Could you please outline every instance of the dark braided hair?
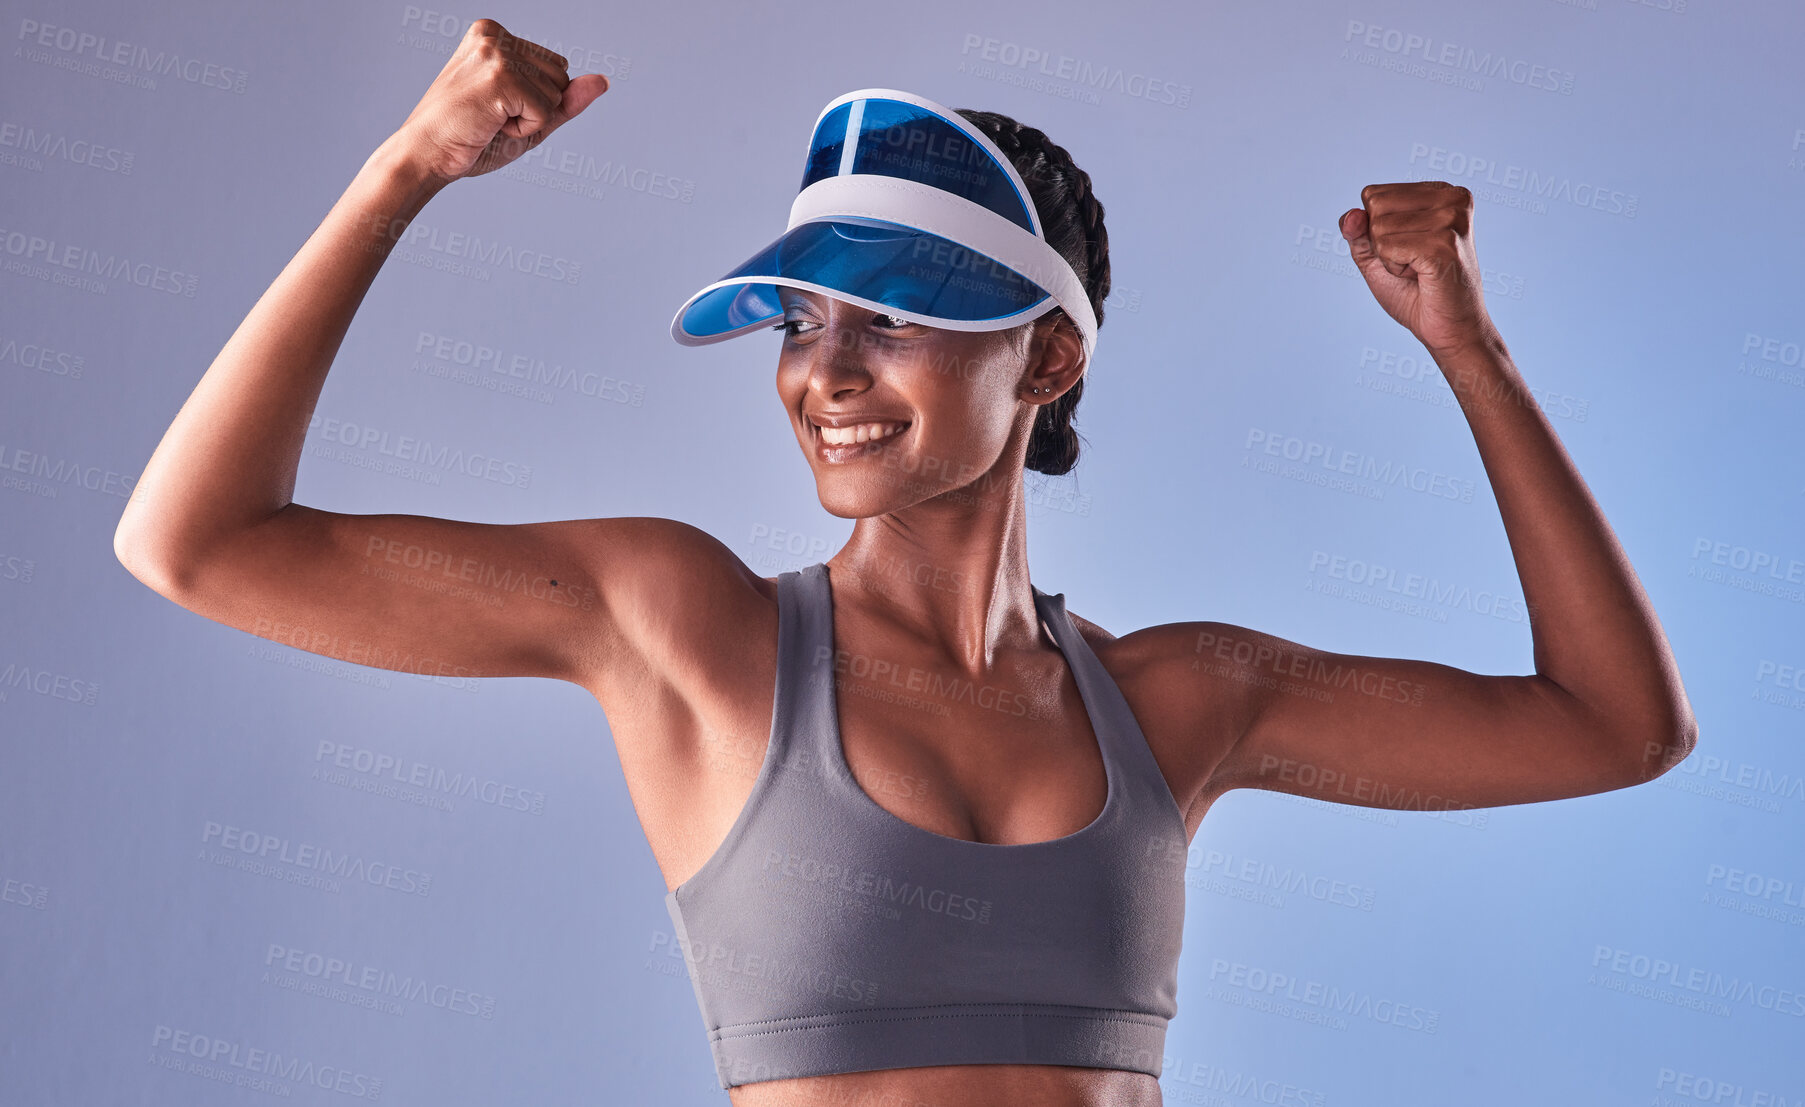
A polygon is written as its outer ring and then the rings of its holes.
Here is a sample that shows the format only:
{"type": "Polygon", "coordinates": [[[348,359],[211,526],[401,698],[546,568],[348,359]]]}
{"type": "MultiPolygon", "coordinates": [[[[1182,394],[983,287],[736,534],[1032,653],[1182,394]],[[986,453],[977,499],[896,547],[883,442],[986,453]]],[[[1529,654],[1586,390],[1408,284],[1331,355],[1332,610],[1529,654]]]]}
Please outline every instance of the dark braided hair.
{"type": "MultiPolygon", "coordinates": [[[[1090,175],[1076,166],[1067,150],[1050,140],[1043,131],[996,112],[959,109],[959,114],[975,125],[1010,159],[1027,186],[1048,243],[1070,262],[1083,283],[1100,328],[1104,318],[1104,302],[1111,289],[1107,234],[1104,223],[1104,207],[1092,194],[1090,175]]],[[[1082,377],[1053,403],[1039,407],[1024,463],[1027,469],[1049,475],[1064,475],[1076,465],[1080,441],[1072,425],[1073,412],[1084,390],[1082,377]]],[[[1063,310],[1055,308],[1047,317],[1063,316],[1063,310]]]]}

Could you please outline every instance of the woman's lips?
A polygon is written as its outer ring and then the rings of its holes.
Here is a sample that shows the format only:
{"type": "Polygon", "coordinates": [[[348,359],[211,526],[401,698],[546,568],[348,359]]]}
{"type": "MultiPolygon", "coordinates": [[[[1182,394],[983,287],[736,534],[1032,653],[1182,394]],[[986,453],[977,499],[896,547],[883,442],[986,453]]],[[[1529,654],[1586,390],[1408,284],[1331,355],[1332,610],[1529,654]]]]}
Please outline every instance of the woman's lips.
{"type": "Polygon", "coordinates": [[[904,422],[900,429],[882,437],[860,442],[837,444],[827,442],[820,426],[811,423],[811,432],[815,442],[817,455],[825,462],[832,463],[847,462],[885,449],[908,433],[913,423],[904,422]]]}

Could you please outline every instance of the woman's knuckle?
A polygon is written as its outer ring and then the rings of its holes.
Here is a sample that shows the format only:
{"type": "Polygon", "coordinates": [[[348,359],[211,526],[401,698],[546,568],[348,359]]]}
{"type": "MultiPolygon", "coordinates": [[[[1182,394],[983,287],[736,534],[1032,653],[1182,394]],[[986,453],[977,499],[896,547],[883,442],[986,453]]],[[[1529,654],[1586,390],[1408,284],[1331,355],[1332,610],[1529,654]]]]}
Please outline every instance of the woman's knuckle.
{"type": "Polygon", "coordinates": [[[471,56],[485,67],[491,67],[504,55],[497,39],[490,37],[484,37],[477,40],[471,49],[471,56]]]}

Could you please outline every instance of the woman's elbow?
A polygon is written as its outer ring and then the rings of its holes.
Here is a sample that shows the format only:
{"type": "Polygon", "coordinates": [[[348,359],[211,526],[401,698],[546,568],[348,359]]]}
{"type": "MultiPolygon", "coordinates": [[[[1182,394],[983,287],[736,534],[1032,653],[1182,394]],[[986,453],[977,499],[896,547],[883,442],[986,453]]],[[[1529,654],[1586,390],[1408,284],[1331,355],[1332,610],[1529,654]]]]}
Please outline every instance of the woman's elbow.
{"type": "Polygon", "coordinates": [[[1696,747],[1698,729],[1696,721],[1689,712],[1672,726],[1647,732],[1634,759],[1634,775],[1637,783],[1650,781],[1661,776],[1686,759],[1696,747]]]}

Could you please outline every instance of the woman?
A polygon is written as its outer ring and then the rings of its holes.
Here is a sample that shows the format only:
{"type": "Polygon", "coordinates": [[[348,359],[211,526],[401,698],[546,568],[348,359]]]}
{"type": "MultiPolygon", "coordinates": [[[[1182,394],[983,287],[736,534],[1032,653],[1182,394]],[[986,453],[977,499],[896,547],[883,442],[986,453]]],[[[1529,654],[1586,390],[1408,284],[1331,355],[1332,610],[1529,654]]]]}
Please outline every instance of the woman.
{"type": "Polygon", "coordinates": [[[290,502],[308,419],[343,335],[390,246],[433,194],[508,163],[589,106],[608,83],[599,74],[569,78],[565,60],[486,19],[473,25],[424,97],[246,318],[177,416],[140,481],[115,537],[119,559],[152,589],[215,620],[318,652],[404,671],[564,678],[589,690],[606,711],[626,781],[666,885],[722,1084],[741,1107],[797,1102],[1156,1104],[1165,1023],[1173,1013],[1185,848],[1214,799],[1234,787],[1423,811],[1558,799],[1625,787],[1657,777],[1692,748],[1696,726],[1659,624],[1613,535],[1513,366],[1483,304],[1470,232],[1471,195],[1439,181],[1368,186],[1340,225],[1381,306],[1422,341],[1450,380],[1485,460],[1530,607],[1537,673],[1489,677],[1426,661],[1330,654],[1221,622],[1169,622],[1117,638],[1029,583],[1022,469],[1064,474],[1076,462],[1071,422],[1110,284],[1103,213],[1085,176],[1043,133],[985,112],[953,117],[925,100],[939,154],[902,150],[883,189],[808,207],[857,178],[866,134],[850,117],[838,148],[818,137],[788,236],[823,235],[820,271],[762,281],[756,258],[687,303],[672,327],[681,342],[712,341],[773,324],[785,332],[775,381],[823,503],[856,523],[848,544],[824,564],[758,578],[721,543],[693,527],[657,517],[485,525],[412,515],[343,515],[290,502]],[[498,607],[449,599],[378,572],[388,550],[415,548],[487,580],[544,577],[543,596],[510,596],[498,607]],[[914,250],[888,267],[858,269],[876,250],[941,241],[891,214],[936,210],[953,250],[914,250]],[[966,190],[1000,170],[1032,208],[1010,212],[1008,190],[966,190]],[[898,183],[923,166],[972,163],[983,169],[898,183]],[[1016,272],[971,264],[980,239],[1016,272]]]}

